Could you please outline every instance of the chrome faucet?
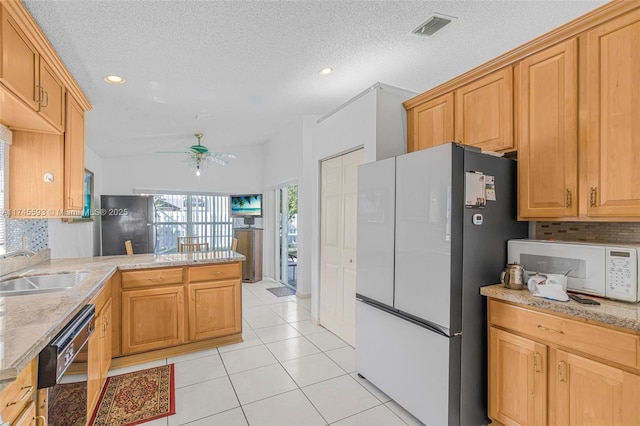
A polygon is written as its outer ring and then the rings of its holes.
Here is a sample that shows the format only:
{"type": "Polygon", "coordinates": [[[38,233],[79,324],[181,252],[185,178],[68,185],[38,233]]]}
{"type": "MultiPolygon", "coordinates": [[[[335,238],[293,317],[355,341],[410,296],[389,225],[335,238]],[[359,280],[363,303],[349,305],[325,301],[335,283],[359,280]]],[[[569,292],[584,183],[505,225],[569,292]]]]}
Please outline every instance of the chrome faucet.
{"type": "Polygon", "coordinates": [[[30,257],[36,254],[35,251],[34,251],[27,249],[17,249],[19,250],[12,251],[0,256],[0,259],[5,259],[12,258],[20,256],[30,257]]]}

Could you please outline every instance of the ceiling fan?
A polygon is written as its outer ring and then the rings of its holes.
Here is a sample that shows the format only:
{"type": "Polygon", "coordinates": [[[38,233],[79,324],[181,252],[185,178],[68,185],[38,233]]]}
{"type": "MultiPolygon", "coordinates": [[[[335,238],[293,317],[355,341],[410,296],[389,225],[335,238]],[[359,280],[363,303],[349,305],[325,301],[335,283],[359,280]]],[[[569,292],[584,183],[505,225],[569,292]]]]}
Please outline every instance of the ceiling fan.
{"type": "Polygon", "coordinates": [[[202,168],[207,167],[209,162],[211,162],[225,166],[230,163],[226,160],[238,158],[233,154],[210,151],[208,148],[201,144],[201,138],[203,137],[203,133],[195,133],[194,135],[197,139],[197,144],[189,146],[187,151],[163,151],[158,153],[172,153],[187,154],[188,156],[186,160],[196,169],[196,175],[200,177],[202,168]]]}

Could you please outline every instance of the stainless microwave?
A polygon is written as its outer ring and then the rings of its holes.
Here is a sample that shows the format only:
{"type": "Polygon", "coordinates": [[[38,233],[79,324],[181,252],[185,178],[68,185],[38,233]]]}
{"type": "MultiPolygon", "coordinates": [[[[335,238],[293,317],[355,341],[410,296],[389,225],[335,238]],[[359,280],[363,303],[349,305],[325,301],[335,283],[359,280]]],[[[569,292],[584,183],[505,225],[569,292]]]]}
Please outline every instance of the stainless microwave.
{"type": "Polygon", "coordinates": [[[640,263],[640,246],[617,244],[604,244],[522,239],[508,241],[508,259],[510,263],[516,262],[522,265],[529,274],[540,273],[567,274],[567,289],[571,291],[614,299],[632,302],[638,302],[640,298],[638,267],[640,263]]]}

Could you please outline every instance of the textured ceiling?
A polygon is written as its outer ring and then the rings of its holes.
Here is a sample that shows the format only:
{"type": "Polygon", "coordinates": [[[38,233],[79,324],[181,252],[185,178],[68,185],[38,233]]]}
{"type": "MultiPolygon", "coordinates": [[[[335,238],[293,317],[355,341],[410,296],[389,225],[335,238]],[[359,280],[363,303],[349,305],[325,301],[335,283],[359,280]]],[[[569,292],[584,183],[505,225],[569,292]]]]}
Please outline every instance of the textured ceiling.
{"type": "Polygon", "coordinates": [[[288,122],[304,114],[326,114],[377,81],[420,93],[599,6],[605,1],[223,1],[79,1],[28,0],[24,2],[94,106],[87,116],[87,144],[102,157],[128,155],[177,148],[194,143],[193,132],[204,132],[203,144],[214,150],[225,150],[233,146],[264,143],[288,122]],[[453,22],[430,38],[410,34],[434,13],[456,17],[453,22]],[[104,84],[103,77],[110,74],[124,75],[127,84],[116,86],[104,84]],[[317,72],[327,66],[337,70],[325,77],[317,72]],[[196,114],[211,114],[210,120],[196,120],[196,114]]]}

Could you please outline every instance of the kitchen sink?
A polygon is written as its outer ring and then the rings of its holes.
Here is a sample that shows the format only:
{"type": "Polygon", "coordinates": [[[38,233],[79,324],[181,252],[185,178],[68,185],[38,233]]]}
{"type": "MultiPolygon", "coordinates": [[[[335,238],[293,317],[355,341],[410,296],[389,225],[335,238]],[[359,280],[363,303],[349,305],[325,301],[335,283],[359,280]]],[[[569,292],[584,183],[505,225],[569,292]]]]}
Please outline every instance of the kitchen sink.
{"type": "Polygon", "coordinates": [[[87,272],[71,271],[73,272],[64,272],[49,274],[23,276],[11,278],[0,281],[0,297],[8,296],[32,294],[37,294],[62,291],[72,288],[90,274],[87,272]]]}

